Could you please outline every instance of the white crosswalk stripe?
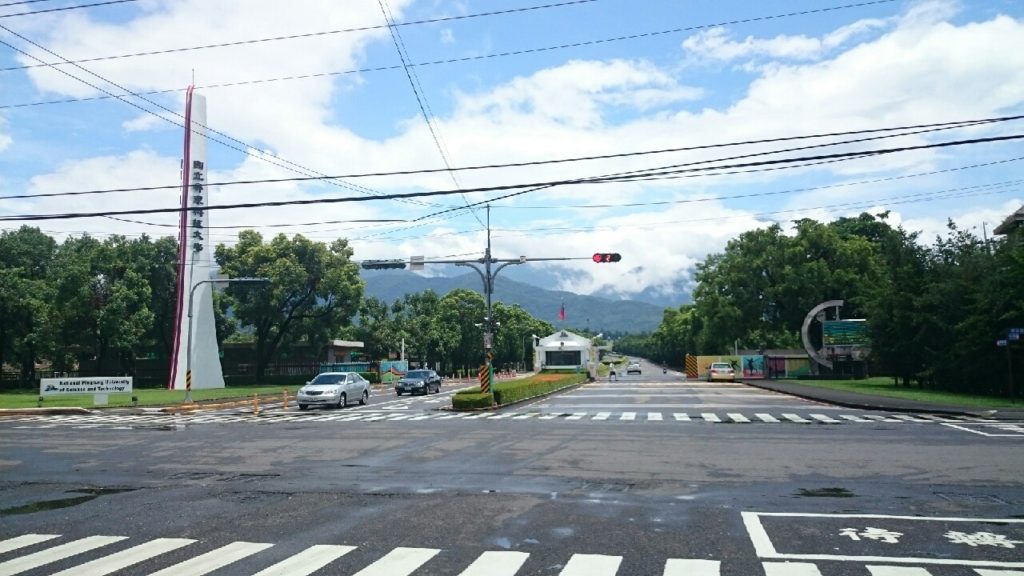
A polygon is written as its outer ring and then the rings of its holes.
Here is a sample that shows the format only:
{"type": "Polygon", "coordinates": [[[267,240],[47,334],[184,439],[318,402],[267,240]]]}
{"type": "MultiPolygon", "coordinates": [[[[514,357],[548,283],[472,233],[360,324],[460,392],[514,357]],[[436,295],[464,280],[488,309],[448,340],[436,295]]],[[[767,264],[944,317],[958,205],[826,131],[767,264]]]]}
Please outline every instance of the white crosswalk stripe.
{"type": "Polygon", "coordinates": [[[748,418],[741,414],[737,413],[728,413],[727,415],[733,422],[740,423],[749,423],[750,421],[748,418]]]}
{"type": "Polygon", "coordinates": [[[795,414],[789,413],[785,413],[781,415],[788,420],[792,422],[799,423],[809,423],[810,421],[803,418],[795,414]]]}
{"type": "Polygon", "coordinates": [[[779,423],[779,420],[769,414],[763,413],[758,413],[754,415],[763,422],[768,423],[779,423]]]}
{"type": "MultiPolygon", "coordinates": [[[[275,547],[271,543],[233,542],[186,559],[160,560],[160,555],[195,544],[196,540],[180,538],[157,538],[65,569],[53,576],[103,576],[122,571],[143,562],[160,563],[177,562],[160,568],[148,576],[205,576],[275,547]]],[[[429,572],[473,576],[516,576],[530,558],[530,553],[518,551],[483,551],[467,567],[461,559],[458,566],[445,566],[442,562],[453,562],[456,556],[440,555],[441,549],[428,548],[396,547],[385,553],[377,552],[352,576],[407,576],[420,573],[425,565],[433,560],[429,572]]],[[[0,563],[0,576],[8,576],[45,569],[47,565],[126,540],[126,536],[90,536],[51,546],[49,542],[60,539],[60,534],[27,534],[0,541],[0,554],[40,545],[46,548],[0,563]]],[[[314,545],[301,549],[254,574],[254,576],[306,576],[316,573],[339,573],[337,568],[327,568],[331,563],[356,550],[356,546],[337,545],[314,545]]],[[[622,568],[623,556],[565,551],[567,559],[557,576],[617,576],[622,568]]],[[[722,564],[720,560],[681,558],[665,558],[662,576],[722,576],[722,564]]],[[[760,561],[765,576],[823,576],[818,566],[809,562],[760,561]]],[[[857,573],[866,576],[940,576],[928,568],[903,565],[867,565],[857,568],[857,573]]],[[[973,568],[977,576],[1024,576],[1024,572],[1011,569],[973,568]]],[[[740,574],[726,570],[726,575],[740,574]]],[[[280,555],[265,563],[280,559],[280,555]]]]}
{"type": "Polygon", "coordinates": [[[721,420],[716,414],[712,413],[701,413],[701,417],[705,420],[704,421],[716,423],[721,422],[721,420]]]}
{"type": "Polygon", "coordinates": [[[684,413],[674,413],[673,416],[676,421],[688,422],[692,421],[691,420],[688,414],[684,413]]]}
{"type": "Polygon", "coordinates": [[[620,420],[631,421],[635,420],[636,416],[636,412],[623,412],[621,415],[620,420]]]}
{"type": "Polygon", "coordinates": [[[662,421],[662,414],[659,412],[648,412],[647,417],[649,422],[650,421],[662,421]]]}
{"type": "Polygon", "coordinates": [[[599,413],[595,415],[594,420],[606,420],[610,417],[611,413],[612,412],[599,412],[599,413]]]}
{"type": "Polygon", "coordinates": [[[841,422],[823,414],[810,414],[811,418],[824,423],[833,424],[837,424],[841,422]]]}

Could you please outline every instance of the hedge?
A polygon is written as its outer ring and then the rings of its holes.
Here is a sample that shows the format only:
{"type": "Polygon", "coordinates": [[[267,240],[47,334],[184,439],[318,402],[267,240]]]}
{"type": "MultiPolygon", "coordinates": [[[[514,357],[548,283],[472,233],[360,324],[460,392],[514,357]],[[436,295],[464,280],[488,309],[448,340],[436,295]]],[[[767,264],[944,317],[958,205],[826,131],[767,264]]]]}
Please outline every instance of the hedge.
{"type": "Polygon", "coordinates": [[[557,379],[543,380],[530,378],[520,381],[502,382],[494,386],[494,396],[498,405],[504,405],[555,391],[565,387],[583,382],[584,376],[573,373],[557,379]]]}
{"type": "Polygon", "coordinates": [[[461,392],[456,394],[452,398],[452,405],[454,410],[464,410],[480,408],[490,408],[494,403],[494,397],[491,393],[469,392],[461,392]]]}

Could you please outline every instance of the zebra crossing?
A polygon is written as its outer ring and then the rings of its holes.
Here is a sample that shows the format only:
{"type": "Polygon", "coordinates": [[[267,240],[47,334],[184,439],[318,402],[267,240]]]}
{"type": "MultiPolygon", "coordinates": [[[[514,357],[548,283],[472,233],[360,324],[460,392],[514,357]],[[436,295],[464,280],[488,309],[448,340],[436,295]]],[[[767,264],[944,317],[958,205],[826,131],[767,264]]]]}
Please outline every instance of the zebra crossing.
{"type": "MultiPolygon", "coordinates": [[[[244,560],[259,559],[261,554],[275,548],[275,544],[238,541],[219,546],[188,538],[158,538],[138,543],[125,536],[96,535],[73,539],[57,534],[23,534],[0,541],[0,576],[12,576],[27,572],[72,564],[52,576],[102,576],[129,569],[142,563],[157,564],[160,568],[149,576],[200,576],[224,569],[244,560]],[[194,555],[175,554],[173,560],[160,561],[170,553],[194,550],[194,555]]],[[[456,555],[442,555],[442,548],[396,547],[381,555],[368,553],[369,564],[357,568],[353,576],[405,576],[415,573],[441,573],[465,576],[515,576],[529,560],[531,552],[511,550],[488,550],[480,553],[467,564],[456,555]]],[[[359,547],[341,544],[314,544],[299,550],[287,550],[291,555],[265,566],[254,576],[305,576],[324,569],[337,574],[338,567],[332,565],[359,547]]],[[[559,576],[616,576],[625,558],[621,555],[564,552],[559,560],[559,576]]],[[[662,576],[717,576],[736,574],[756,576],[748,569],[730,571],[728,563],[704,558],[666,558],[663,563],[662,576]]],[[[853,570],[864,576],[939,576],[967,574],[964,567],[925,567],[881,565],[859,565],[853,570]]],[[[829,576],[841,569],[827,563],[760,561],[764,576],[829,576]]],[[[972,573],[978,576],[1021,576],[1021,571],[984,568],[974,568],[972,573]]],[[[850,566],[841,566],[842,574],[851,574],[850,566]]]]}
{"type": "Polygon", "coordinates": [[[179,414],[125,414],[103,413],[60,415],[39,415],[8,417],[0,421],[16,428],[42,428],[64,426],[87,428],[123,428],[182,426],[190,425],[246,423],[269,424],[292,422],[326,423],[371,422],[476,421],[504,421],[515,422],[534,421],[557,422],[646,423],[663,425],[682,424],[720,424],[767,425],[799,424],[804,425],[881,424],[995,424],[999,421],[980,417],[937,414],[860,413],[854,414],[809,412],[753,413],[731,412],[666,412],[651,410],[597,411],[547,411],[537,410],[486,412],[454,412],[438,410],[426,412],[400,412],[383,409],[361,408],[335,411],[319,411],[269,410],[256,414],[240,412],[226,412],[179,414]]]}

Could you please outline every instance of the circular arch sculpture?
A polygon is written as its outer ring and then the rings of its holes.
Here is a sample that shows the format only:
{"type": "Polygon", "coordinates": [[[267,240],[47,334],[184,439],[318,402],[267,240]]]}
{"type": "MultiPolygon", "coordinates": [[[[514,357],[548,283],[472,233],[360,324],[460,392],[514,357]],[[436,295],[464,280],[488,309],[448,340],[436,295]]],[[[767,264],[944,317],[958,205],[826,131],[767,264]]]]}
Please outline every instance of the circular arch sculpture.
{"type": "Polygon", "coordinates": [[[814,348],[809,337],[809,328],[812,321],[816,316],[829,308],[840,308],[844,305],[844,300],[829,300],[818,305],[811,309],[804,319],[801,330],[801,337],[805,350],[812,359],[820,365],[832,370],[833,366],[832,361],[822,357],[814,348]]]}

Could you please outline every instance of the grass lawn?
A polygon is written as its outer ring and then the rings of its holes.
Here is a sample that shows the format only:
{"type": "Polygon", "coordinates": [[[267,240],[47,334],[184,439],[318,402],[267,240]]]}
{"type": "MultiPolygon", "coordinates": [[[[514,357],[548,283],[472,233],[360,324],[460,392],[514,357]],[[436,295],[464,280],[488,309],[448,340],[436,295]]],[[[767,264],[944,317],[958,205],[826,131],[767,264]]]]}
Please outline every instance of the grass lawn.
{"type": "Polygon", "coordinates": [[[873,395],[904,399],[953,406],[959,406],[977,408],[989,407],[994,408],[1024,408],[1024,400],[1013,400],[1009,398],[954,393],[896,386],[891,377],[874,377],[862,380],[792,380],[797,384],[836,389],[873,395]]]}
{"type": "MultiPolygon", "coordinates": [[[[236,386],[220,389],[201,389],[192,391],[192,398],[196,401],[249,398],[254,394],[265,396],[281,396],[282,391],[286,389],[293,395],[300,386],[296,385],[286,386],[274,385],[272,386],[236,386]]],[[[132,395],[138,396],[139,406],[156,406],[182,403],[186,392],[180,390],[148,389],[139,389],[130,394],[108,394],[108,407],[127,407],[132,405],[132,395]]],[[[0,393],[0,408],[27,408],[36,407],[39,395],[37,390],[25,390],[0,393]]],[[[79,407],[90,408],[94,407],[92,395],[69,395],[65,396],[47,396],[43,403],[43,407],[79,407]]]]}

